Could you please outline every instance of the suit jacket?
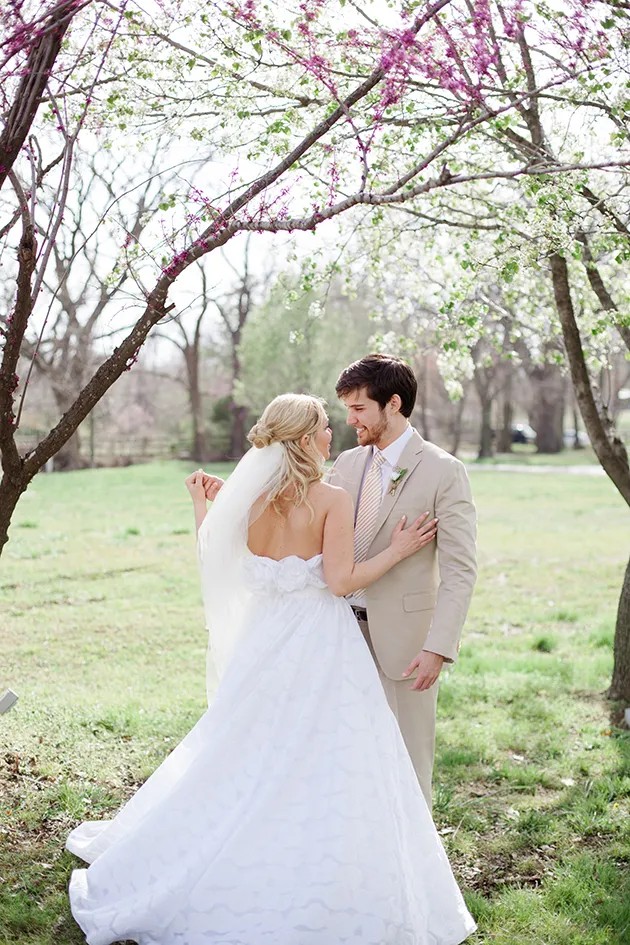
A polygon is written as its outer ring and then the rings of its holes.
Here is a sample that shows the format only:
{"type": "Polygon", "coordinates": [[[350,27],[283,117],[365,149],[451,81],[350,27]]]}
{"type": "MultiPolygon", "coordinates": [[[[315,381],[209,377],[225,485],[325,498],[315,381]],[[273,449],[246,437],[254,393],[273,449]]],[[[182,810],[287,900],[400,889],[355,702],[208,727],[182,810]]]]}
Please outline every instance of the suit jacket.
{"type": "MultiPolygon", "coordinates": [[[[405,668],[423,648],[442,655],[449,661],[455,660],[476,577],[475,543],[476,539],[476,516],[466,470],[462,463],[445,451],[425,440],[414,430],[397,465],[408,470],[398,484],[393,495],[388,490],[383,498],[372,541],[367,556],[372,557],[389,545],[394,527],[405,513],[408,524],[425,511],[439,519],[436,540],[398,564],[366,590],[366,596],[370,636],[377,659],[384,673],[392,679],[400,679],[405,668]]],[[[368,447],[358,447],[340,454],[327,477],[328,483],[345,488],[353,497],[355,508],[370,451],[368,447]]]]}

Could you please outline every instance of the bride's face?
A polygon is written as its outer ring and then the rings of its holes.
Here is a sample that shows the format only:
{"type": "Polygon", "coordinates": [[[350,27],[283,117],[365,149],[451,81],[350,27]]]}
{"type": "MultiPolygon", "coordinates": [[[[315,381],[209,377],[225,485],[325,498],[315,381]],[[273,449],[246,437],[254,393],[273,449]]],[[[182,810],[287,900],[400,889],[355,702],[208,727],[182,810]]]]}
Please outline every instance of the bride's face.
{"type": "Polygon", "coordinates": [[[313,440],[314,444],[318,451],[323,457],[326,460],[330,458],[330,450],[332,439],[332,431],[328,423],[328,419],[326,419],[316,433],[313,440]]]}

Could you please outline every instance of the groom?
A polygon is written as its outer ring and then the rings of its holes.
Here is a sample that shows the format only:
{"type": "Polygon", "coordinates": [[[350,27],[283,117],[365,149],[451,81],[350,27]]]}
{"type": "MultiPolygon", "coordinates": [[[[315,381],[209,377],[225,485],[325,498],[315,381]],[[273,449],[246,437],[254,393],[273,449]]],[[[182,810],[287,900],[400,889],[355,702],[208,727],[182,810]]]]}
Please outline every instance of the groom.
{"type": "Polygon", "coordinates": [[[408,421],[416,401],[417,385],[412,369],[400,359],[374,353],[350,365],[340,374],[335,391],[347,410],[347,423],[356,429],[358,447],[340,454],[328,476],[328,481],[349,491],[355,503],[355,556],[358,561],[374,556],[388,546],[393,529],[403,514],[409,523],[426,511],[438,520],[436,541],[401,563],[365,590],[348,598],[374,659],[391,709],[397,718],[427,803],[430,807],[438,679],[444,662],[455,662],[476,575],[475,552],[476,518],[465,466],[442,449],[422,439],[408,421]]]}

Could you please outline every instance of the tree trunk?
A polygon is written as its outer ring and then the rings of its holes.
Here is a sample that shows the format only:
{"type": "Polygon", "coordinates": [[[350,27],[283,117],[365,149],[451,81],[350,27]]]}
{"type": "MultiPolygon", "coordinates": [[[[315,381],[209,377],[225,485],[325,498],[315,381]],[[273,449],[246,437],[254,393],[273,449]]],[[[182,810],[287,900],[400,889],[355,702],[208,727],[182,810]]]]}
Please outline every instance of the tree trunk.
{"type": "Polygon", "coordinates": [[[234,401],[230,401],[229,407],[232,418],[230,433],[229,456],[230,459],[240,459],[244,454],[245,450],[247,418],[248,412],[247,407],[237,405],[234,401]]]}
{"type": "Polygon", "coordinates": [[[191,446],[191,458],[196,462],[202,464],[208,461],[210,454],[210,449],[207,430],[197,427],[193,418],[193,434],[191,446]]]}
{"type": "Polygon", "coordinates": [[[484,364],[487,354],[481,341],[477,343],[472,350],[474,365],[473,382],[478,396],[481,409],[481,418],[478,459],[493,457],[494,451],[494,433],[492,427],[492,408],[496,394],[495,382],[496,376],[496,364],[484,364]]]}
{"type": "Polygon", "coordinates": [[[90,468],[95,468],[96,464],[95,454],[96,440],[96,432],[95,428],[96,426],[94,412],[93,410],[89,415],[88,419],[89,425],[89,464],[90,468]]]}
{"type": "Polygon", "coordinates": [[[630,559],[626,568],[618,607],[614,646],[614,666],[611,684],[608,694],[609,698],[624,701],[626,705],[630,705],[630,559]]]}
{"type": "Polygon", "coordinates": [[[187,344],[181,349],[186,363],[188,396],[190,407],[192,427],[192,433],[190,449],[191,457],[194,461],[202,464],[208,461],[210,454],[210,448],[203,410],[203,398],[200,381],[200,340],[197,335],[194,344],[187,344]]]}
{"type": "Polygon", "coordinates": [[[426,354],[421,355],[421,364],[420,369],[416,375],[416,379],[418,387],[417,398],[419,405],[422,436],[427,440],[431,440],[431,434],[429,420],[429,414],[427,406],[428,400],[428,359],[426,354]]]}
{"type": "Polygon", "coordinates": [[[576,401],[573,399],[572,413],[573,415],[573,424],[574,434],[572,447],[575,451],[584,448],[580,442],[579,429],[580,416],[576,401]]]}
{"type": "Polygon", "coordinates": [[[466,399],[465,392],[455,406],[454,416],[451,428],[453,437],[450,451],[453,456],[457,456],[461,442],[462,432],[462,422],[466,399]]]}
{"type": "Polygon", "coordinates": [[[8,539],[8,531],[12,516],[20,497],[25,491],[28,485],[28,481],[25,476],[21,476],[5,472],[0,481],[0,555],[8,539]]]}
{"type": "Polygon", "coordinates": [[[630,352],[625,358],[623,354],[618,355],[616,361],[613,362],[612,381],[612,387],[610,399],[610,408],[613,419],[615,423],[620,419],[620,415],[624,409],[628,406],[624,397],[619,396],[630,384],[630,356],[630,352]]]}
{"type": "Polygon", "coordinates": [[[561,325],[566,352],[569,363],[574,391],[586,430],[599,461],[625,501],[630,505],[630,469],[627,452],[622,441],[612,428],[610,422],[596,402],[584,355],[580,333],[577,325],[571,296],[568,270],[565,258],[557,253],[552,253],[550,259],[555,303],[561,325]]]}
{"type": "Polygon", "coordinates": [[[497,445],[497,451],[501,453],[507,453],[512,452],[512,436],[513,414],[512,389],[512,379],[513,375],[511,363],[504,366],[507,373],[505,385],[503,390],[502,405],[502,426],[499,435],[497,445]]]}
{"type": "MultiPolygon", "coordinates": [[[[89,464],[82,458],[79,427],[73,434],[64,442],[54,456],[54,469],[60,471],[69,471],[83,468],[89,464]]],[[[61,414],[65,414],[76,398],[64,388],[60,388],[52,383],[52,388],[56,404],[61,414]]]]}
{"type": "MultiPolygon", "coordinates": [[[[575,394],[586,429],[600,463],[626,502],[630,505],[630,470],[627,453],[623,443],[615,433],[608,431],[605,417],[598,410],[585,360],[578,326],[575,319],[566,260],[555,252],[551,257],[552,278],[556,305],[561,324],[575,394]]],[[[624,697],[630,700],[630,569],[627,567],[620,598],[615,635],[613,675],[609,692],[612,699],[624,697]]]]}
{"type": "Polygon", "coordinates": [[[478,459],[488,458],[494,456],[493,443],[493,434],[491,421],[492,403],[492,399],[487,397],[480,397],[481,405],[481,418],[480,437],[478,459]]]}
{"type": "Polygon", "coordinates": [[[537,435],[536,440],[537,452],[544,454],[553,454],[561,452],[564,447],[564,424],[565,392],[566,384],[559,365],[547,363],[534,367],[530,372],[530,376],[533,381],[534,401],[531,414],[532,418],[532,423],[537,435]]]}
{"type": "Polygon", "coordinates": [[[80,435],[78,429],[66,442],[60,449],[54,457],[54,469],[57,471],[69,471],[83,468],[87,465],[82,456],[80,435]]]}
{"type": "Polygon", "coordinates": [[[237,330],[233,331],[231,336],[232,350],[232,391],[228,405],[232,420],[230,431],[229,458],[237,460],[241,458],[245,452],[248,411],[247,407],[239,405],[234,398],[234,392],[236,385],[241,378],[242,368],[239,352],[239,348],[244,320],[241,316],[237,330]]]}
{"type": "Polygon", "coordinates": [[[192,428],[191,457],[195,462],[204,463],[208,461],[210,454],[210,449],[208,439],[208,432],[204,423],[202,400],[199,389],[189,391],[191,408],[192,428]]]}

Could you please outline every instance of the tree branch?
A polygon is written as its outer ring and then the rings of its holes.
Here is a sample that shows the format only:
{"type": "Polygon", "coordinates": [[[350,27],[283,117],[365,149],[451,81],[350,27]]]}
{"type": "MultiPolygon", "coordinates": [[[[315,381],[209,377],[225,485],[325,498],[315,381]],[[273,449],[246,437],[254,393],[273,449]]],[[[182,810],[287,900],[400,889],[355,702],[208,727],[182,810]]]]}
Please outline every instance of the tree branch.
{"type": "Polygon", "coordinates": [[[43,93],[50,76],[52,68],[60,51],[64,37],[74,16],[92,0],[63,0],[55,4],[43,17],[44,27],[40,29],[27,57],[22,73],[22,78],[17,89],[0,138],[0,190],[29,133],[43,93]]]}
{"type": "Polygon", "coordinates": [[[600,462],[624,499],[630,506],[630,471],[627,452],[620,438],[614,434],[611,421],[597,406],[587,368],[579,330],[576,320],[571,296],[567,263],[563,256],[554,251],[550,258],[553,288],[556,305],[561,324],[565,348],[567,354],[573,386],[587,432],[600,462]]]}
{"type": "Polygon", "coordinates": [[[630,352],[630,327],[622,322],[620,317],[614,317],[620,315],[618,307],[605,285],[602,277],[593,257],[586,233],[581,230],[576,237],[583,247],[583,261],[590,284],[603,310],[613,314],[613,322],[629,352],[630,352]]]}
{"type": "Polygon", "coordinates": [[[26,197],[13,171],[8,172],[17,195],[22,217],[22,234],[18,249],[18,267],[16,301],[12,313],[7,320],[2,358],[0,365],[0,451],[4,473],[10,477],[19,478],[21,462],[14,438],[16,419],[13,411],[14,393],[19,381],[16,372],[21,347],[31,311],[31,284],[36,262],[37,247],[33,222],[30,216],[26,197]]]}

